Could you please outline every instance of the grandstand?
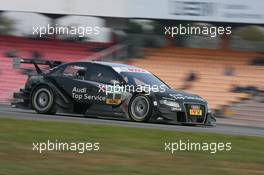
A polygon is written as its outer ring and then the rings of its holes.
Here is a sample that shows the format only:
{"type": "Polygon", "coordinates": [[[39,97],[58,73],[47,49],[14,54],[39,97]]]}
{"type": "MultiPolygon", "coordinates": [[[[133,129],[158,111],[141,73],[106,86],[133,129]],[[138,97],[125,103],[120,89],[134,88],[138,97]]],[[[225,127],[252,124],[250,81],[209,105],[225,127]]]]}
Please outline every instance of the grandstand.
{"type": "Polygon", "coordinates": [[[0,36],[0,48],[2,52],[15,51],[17,52],[17,56],[21,57],[28,58],[32,57],[32,52],[37,52],[41,53],[41,57],[46,58],[59,59],[57,60],[68,61],[78,59],[82,59],[95,53],[95,48],[106,48],[110,46],[112,44],[105,43],[89,42],[85,43],[85,42],[80,43],[76,42],[69,42],[61,40],[55,39],[40,40],[21,37],[7,36],[0,36]]]}
{"type": "Polygon", "coordinates": [[[226,109],[226,113],[231,117],[235,119],[245,120],[256,121],[263,121],[264,103],[264,94],[262,93],[254,97],[231,105],[226,109]]]}
{"type": "Polygon", "coordinates": [[[198,75],[198,80],[194,82],[191,88],[186,90],[197,94],[208,100],[211,108],[215,110],[221,108],[221,107],[241,100],[244,96],[244,94],[231,92],[231,89],[235,86],[254,86],[264,90],[264,80],[261,78],[264,73],[264,67],[258,66],[253,66],[249,64],[252,58],[261,56],[261,53],[251,52],[226,51],[220,50],[197,49],[185,48],[167,47],[159,49],[145,49],[146,55],[144,59],[132,59],[126,62],[126,63],[142,67],[149,70],[165,81],[172,87],[176,89],[183,89],[185,76],[190,72],[194,72],[198,75]],[[234,75],[230,76],[224,74],[226,67],[232,67],[234,70],[234,75]]]}

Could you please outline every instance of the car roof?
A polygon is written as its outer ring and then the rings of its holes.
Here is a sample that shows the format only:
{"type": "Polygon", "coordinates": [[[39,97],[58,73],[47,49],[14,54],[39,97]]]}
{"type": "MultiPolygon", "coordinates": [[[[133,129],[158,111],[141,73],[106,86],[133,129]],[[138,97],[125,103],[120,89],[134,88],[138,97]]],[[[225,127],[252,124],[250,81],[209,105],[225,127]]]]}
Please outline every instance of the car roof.
{"type": "MultiPolygon", "coordinates": [[[[69,62],[65,64],[76,64],[74,63],[79,64],[88,64],[86,63],[90,64],[88,63],[103,65],[113,67],[119,67],[134,68],[140,68],[135,66],[119,63],[110,62],[102,61],[77,61],[75,62],[69,62]]],[[[141,67],[140,69],[142,69],[141,67]]]]}
{"type": "Polygon", "coordinates": [[[146,70],[135,66],[119,63],[110,62],[102,61],[79,61],[81,62],[76,61],[78,62],[72,62],[66,63],[63,65],[76,64],[84,65],[87,64],[94,64],[99,65],[108,66],[115,70],[115,71],[119,73],[122,72],[135,72],[146,73],[150,73],[150,72],[146,70]]]}
{"type": "Polygon", "coordinates": [[[119,67],[134,68],[140,68],[135,66],[125,64],[112,62],[100,61],[92,61],[92,62],[97,64],[106,65],[112,67],[119,67]]]}

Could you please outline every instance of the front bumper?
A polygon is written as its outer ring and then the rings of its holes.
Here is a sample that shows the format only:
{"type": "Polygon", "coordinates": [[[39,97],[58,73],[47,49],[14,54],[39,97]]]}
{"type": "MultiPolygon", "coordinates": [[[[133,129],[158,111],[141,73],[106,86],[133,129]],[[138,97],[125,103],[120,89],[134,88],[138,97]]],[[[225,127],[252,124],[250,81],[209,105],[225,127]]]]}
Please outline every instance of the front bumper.
{"type": "Polygon", "coordinates": [[[210,112],[208,112],[207,106],[206,104],[194,103],[182,103],[181,105],[181,109],[177,110],[176,110],[171,107],[164,105],[159,105],[157,108],[157,113],[156,118],[169,122],[181,124],[201,125],[215,125],[216,121],[216,120],[212,113],[210,112]],[[200,116],[193,116],[189,114],[189,110],[188,106],[190,106],[191,105],[196,105],[200,106],[202,111],[202,115],[200,116]]]}

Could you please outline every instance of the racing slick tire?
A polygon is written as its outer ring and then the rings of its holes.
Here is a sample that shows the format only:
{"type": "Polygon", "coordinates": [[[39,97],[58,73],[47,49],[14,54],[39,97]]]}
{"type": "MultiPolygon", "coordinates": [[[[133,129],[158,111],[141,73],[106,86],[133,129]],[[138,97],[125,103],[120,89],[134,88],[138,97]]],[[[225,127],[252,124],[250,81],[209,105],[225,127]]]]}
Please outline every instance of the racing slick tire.
{"type": "Polygon", "coordinates": [[[132,121],[141,122],[147,122],[150,118],[152,114],[152,104],[148,96],[147,96],[143,94],[138,94],[131,98],[128,108],[128,110],[129,116],[132,121]]]}
{"type": "Polygon", "coordinates": [[[52,89],[47,86],[42,86],[42,85],[38,87],[34,90],[31,100],[32,99],[31,103],[34,110],[39,113],[42,114],[55,114],[57,109],[55,102],[55,96],[52,90],[52,89]]]}

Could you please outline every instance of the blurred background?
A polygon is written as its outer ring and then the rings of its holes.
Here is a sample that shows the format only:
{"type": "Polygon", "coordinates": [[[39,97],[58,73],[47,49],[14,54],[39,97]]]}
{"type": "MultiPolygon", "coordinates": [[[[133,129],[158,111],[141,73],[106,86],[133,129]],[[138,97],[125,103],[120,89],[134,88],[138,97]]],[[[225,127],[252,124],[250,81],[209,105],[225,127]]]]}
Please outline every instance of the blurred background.
{"type": "Polygon", "coordinates": [[[57,60],[66,62],[84,60],[99,60],[116,61],[141,67],[152,72],[169,84],[172,88],[185,90],[199,95],[208,100],[217,117],[228,118],[233,120],[258,122],[264,121],[264,44],[264,0],[221,0],[130,0],[117,0],[113,1],[105,0],[98,1],[90,0],[78,0],[74,1],[66,0],[46,0],[44,4],[33,0],[12,0],[6,1],[0,0],[0,104],[10,104],[13,93],[23,87],[29,73],[28,69],[17,70],[12,68],[12,58],[17,57],[39,59],[57,60]],[[181,25],[186,26],[231,27],[231,35],[218,35],[214,37],[204,34],[170,36],[165,34],[165,27],[181,25]],[[56,34],[41,36],[34,34],[33,27],[52,26],[78,27],[82,26],[99,27],[100,31],[98,35],[92,34],[81,37],[75,34],[56,34]]]}

